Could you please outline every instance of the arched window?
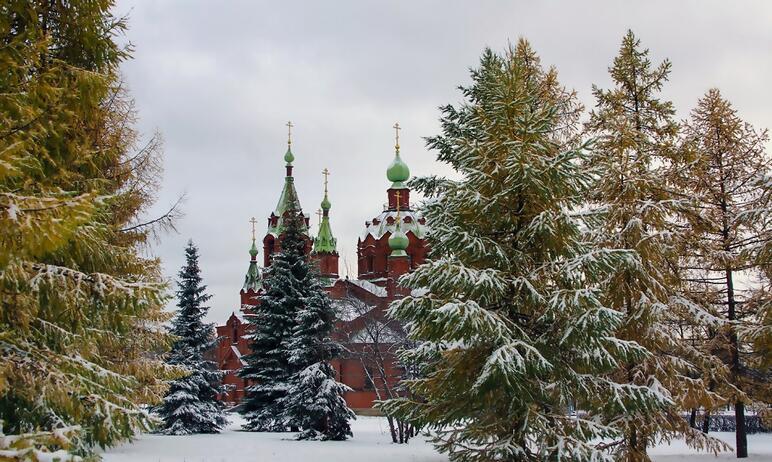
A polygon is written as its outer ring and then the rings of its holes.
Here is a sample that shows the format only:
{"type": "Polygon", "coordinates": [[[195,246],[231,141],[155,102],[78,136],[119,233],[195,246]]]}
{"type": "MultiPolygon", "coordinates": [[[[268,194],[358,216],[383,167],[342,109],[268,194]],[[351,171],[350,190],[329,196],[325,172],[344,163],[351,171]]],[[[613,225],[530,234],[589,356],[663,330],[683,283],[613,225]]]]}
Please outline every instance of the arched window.
{"type": "Polygon", "coordinates": [[[374,256],[372,255],[367,255],[366,258],[366,268],[368,273],[372,273],[374,270],[374,256]]]}

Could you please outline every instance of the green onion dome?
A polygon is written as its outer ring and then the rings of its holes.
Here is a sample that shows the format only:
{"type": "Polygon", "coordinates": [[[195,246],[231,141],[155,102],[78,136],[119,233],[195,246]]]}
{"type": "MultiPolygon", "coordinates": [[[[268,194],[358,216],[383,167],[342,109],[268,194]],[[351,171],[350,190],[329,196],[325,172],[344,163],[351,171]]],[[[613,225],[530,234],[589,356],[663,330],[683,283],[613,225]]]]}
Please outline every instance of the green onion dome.
{"type": "Polygon", "coordinates": [[[401,229],[398,222],[394,233],[389,237],[388,242],[389,246],[392,251],[390,256],[403,256],[407,255],[405,251],[409,245],[409,241],[407,236],[401,229]]]}
{"type": "Polygon", "coordinates": [[[410,171],[406,163],[404,163],[399,154],[399,151],[397,151],[394,159],[387,169],[387,179],[392,182],[392,188],[403,188],[407,187],[402,183],[409,179],[410,175],[410,171]]]}
{"type": "Polygon", "coordinates": [[[290,147],[289,146],[284,156],[284,159],[287,164],[291,164],[294,160],[295,159],[290,147]]]}
{"type": "Polygon", "coordinates": [[[258,252],[254,238],[252,241],[252,245],[249,251],[250,256],[254,258],[255,257],[257,256],[258,252]]]}
{"type": "Polygon", "coordinates": [[[328,198],[327,194],[326,193],[321,203],[321,206],[322,210],[327,211],[329,211],[331,207],[331,204],[328,198]]]}

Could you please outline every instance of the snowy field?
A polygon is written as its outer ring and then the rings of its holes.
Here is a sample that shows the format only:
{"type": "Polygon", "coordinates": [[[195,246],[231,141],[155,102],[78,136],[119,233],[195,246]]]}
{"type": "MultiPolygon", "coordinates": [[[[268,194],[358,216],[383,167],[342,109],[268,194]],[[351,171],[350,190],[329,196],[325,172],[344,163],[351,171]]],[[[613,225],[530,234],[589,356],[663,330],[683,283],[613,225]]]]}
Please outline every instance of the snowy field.
{"type": "Polygon", "coordinates": [[[385,418],[359,416],[352,424],[353,438],[346,441],[294,441],[289,433],[259,433],[238,431],[243,421],[239,416],[231,415],[231,423],[225,431],[218,435],[172,436],[142,435],[133,442],[113,448],[102,455],[105,462],[293,462],[297,461],[328,462],[362,461],[367,462],[396,462],[400,461],[421,462],[447,461],[446,457],[441,456],[421,437],[414,438],[406,445],[392,444],[385,418]]]}
{"type": "MultiPolygon", "coordinates": [[[[245,462],[302,461],[325,462],[357,461],[372,462],[424,462],[447,461],[446,457],[440,455],[421,437],[416,438],[406,445],[391,444],[385,419],[377,417],[360,417],[352,423],[353,439],[341,442],[319,442],[293,441],[288,433],[255,433],[239,431],[242,420],[237,416],[231,416],[232,421],[227,430],[218,435],[174,436],[142,435],[133,442],[113,448],[102,455],[105,462],[245,462]]],[[[718,457],[689,450],[681,440],[669,446],[659,446],[649,451],[656,462],[733,460],[735,456],[729,452],[718,457]]],[[[772,461],[772,434],[749,435],[749,462],[772,461]]],[[[734,433],[715,433],[720,437],[733,445],[734,433]]]]}
{"type": "MultiPolygon", "coordinates": [[[[772,461],[772,433],[757,434],[748,435],[748,449],[749,457],[746,459],[737,459],[734,453],[721,453],[717,458],[711,454],[700,453],[688,448],[683,440],[675,441],[670,445],[661,445],[651,449],[649,453],[654,461],[659,462],[666,462],[687,461],[691,462],[704,461],[720,461],[739,460],[751,462],[768,462],[772,461]]],[[[735,434],[727,432],[710,433],[726,442],[734,448],[735,434]]]]}

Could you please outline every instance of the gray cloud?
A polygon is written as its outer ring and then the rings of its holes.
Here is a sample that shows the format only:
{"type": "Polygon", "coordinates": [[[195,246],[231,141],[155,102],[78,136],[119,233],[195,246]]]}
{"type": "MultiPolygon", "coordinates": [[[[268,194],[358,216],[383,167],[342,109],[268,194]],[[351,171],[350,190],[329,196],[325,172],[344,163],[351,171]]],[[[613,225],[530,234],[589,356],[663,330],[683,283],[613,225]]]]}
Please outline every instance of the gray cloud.
{"type": "Polygon", "coordinates": [[[401,121],[403,156],[416,175],[447,171],[425,149],[422,137],[438,133],[437,106],[461,100],[456,86],[468,82],[468,68],[475,65],[484,46],[501,49],[522,35],[530,39],[545,64],[557,66],[563,84],[576,89],[587,106],[592,107],[591,85],[609,86],[607,71],[626,29],[633,28],[657,61],[669,57],[673,62],[672,79],[663,96],[673,100],[682,118],[709,87],[718,86],[740,111],[741,116],[758,127],[772,127],[772,88],[768,84],[772,70],[772,4],[765,2],[567,2],[441,1],[231,2],[119,0],[115,13],[131,15],[128,38],[136,47],[135,58],[122,67],[140,113],[140,129],[147,134],[158,128],[165,138],[165,180],[155,212],[163,210],[180,192],[187,192],[186,217],[179,222],[180,234],[167,235],[153,251],[163,259],[166,276],[173,278],[183,261],[183,244],[190,237],[201,247],[203,274],[213,296],[210,321],[223,321],[238,305],[238,293],[247,267],[251,216],[258,217],[260,234],[277,200],[282,182],[287,119],[295,124],[296,183],[305,212],[313,214],[321,200],[323,167],[331,169],[332,224],[342,258],[356,272],[356,240],[366,221],[378,213],[385,199],[385,169],[393,155],[393,122],[401,121]]]}

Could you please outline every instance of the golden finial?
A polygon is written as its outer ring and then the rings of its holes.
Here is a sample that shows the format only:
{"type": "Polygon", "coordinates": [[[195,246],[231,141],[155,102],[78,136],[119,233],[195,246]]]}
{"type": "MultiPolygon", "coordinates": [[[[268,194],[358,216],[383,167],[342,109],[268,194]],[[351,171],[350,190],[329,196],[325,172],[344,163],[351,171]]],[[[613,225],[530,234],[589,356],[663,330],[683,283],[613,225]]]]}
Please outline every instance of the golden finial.
{"type": "Polygon", "coordinates": [[[288,146],[291,146],[291,130],[294,125],[293,125],[291,121],[288,121],[286,125],[288,128],[288,146]]]}
{"type": "Polygon", "coordinates": [[[393,127],[395,130],[395,149],[398,154],[400,148],[399,141],[399,130],[401,130],[401,129],[398,122],[397,121],[393,127]]]}
{"type": "Polygon", "coordinates": [[[317,209],[316,213],[318,218],[318,225],[319,229],[321,227],[321,223],[322,215],[323,213],[321,209],[317,209]]]}
{"type": "Polygon", "coordinates": [[[255,217],[253,217],[250,220],[251,225],[252,223],[252,239],[254,242],[256,238],[255,229],[256,221],[255,217]]]}
{"type": "Polygon", "coordinates": [[[399,190],[398,189],[395,193],[396,199],[396,209],[397,213],[396,218],[398,223],[400,220],[400,198],[401,194],[399,190]]]}
{"type": "Polygon", "coordinates": [[[324,188],[325,196],[327,195],[328,191],[328,177],[330,174],[329,170],[326,168],[324,168],[322,172],[322,173],[324,176],[324,188]]]}

